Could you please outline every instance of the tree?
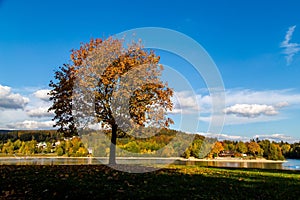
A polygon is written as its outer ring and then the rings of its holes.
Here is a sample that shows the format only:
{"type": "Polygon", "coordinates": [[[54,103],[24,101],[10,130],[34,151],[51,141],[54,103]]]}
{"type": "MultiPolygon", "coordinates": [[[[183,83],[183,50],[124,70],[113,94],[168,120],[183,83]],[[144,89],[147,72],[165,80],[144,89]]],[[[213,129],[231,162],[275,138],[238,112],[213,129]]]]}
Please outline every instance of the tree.
{"type": "Polygon", "coordinates": [[[14,152],[14,146],[13,142],[9,139],[3,146],[2,149],[2,153],[11,154],[15,153],[14,152]]]}
{"type": "Polygon", "coordinates": [[[33,140],[29,141],[26,142],[25,150],[26,148],[25,153],[27,155],[36,153],[37,149],[37,141],[33,140]]]}
{"type": "Polygon", "coordinates": [[[191,153],[191,157],[192,156],[196,158],[199,158],[201,152],[199,151],[201,151],[201,147],[203,143],[203,140],[199,139],[195,139],[190,147],[191,151],[190,155],[191,153]]]}
{"type": "Polygon", "coordinates": [[[110,38],[106,40],[97,39],[93,39],[88,43],[82,44],[79,50],[72,50],[70,65],[66,65],[55,72],[56,83],[50,81],[50,85],[53,89],[49,93],[53,102],[53,106],[48,110],[54,110],[56,123],[55,125],[60,127],[60,131],[67,135],[76,134],[78,130],[83,130],[95,123],[111,128],[111,138],[109,164],[116,164],[115,159],[117,132],[118,128],[126,130],[145,126],[150,127],[168,127],[173,121],[165,116],[167,111],[172,109],[171,97],[173,94],[173,90],[169,88],[167,84],[160,80],[161,72],[164,68],[159,63],[159,57],[155,55],[153,51],[148,51],[144,49],[140,42],[137,43],[133,42],[125,48],[122,40],[110,38]]]}
{"type": "Polygon", "coordinates": [[[17,140],[13,143],[14,148],[14,152],[15,151],[19,150],[22,144],[22,143],[19,139],[17,140]]]}
{"type": "Polygon", "coordinates": [[[0,152],[2,152],[3,144],[4,146],[3,142],[0,142],[0,152]]]}
{"type": "Polygon", "coordinates": [[[293,158],[297,159],[300,158],[300,143],[295,143],[291,145],[291,148],[289,154],[289,158],[293,158]]]}
{"type": "Polygon", "coordinates": [[[286,143],[281,145],[282,153],[284,156],[288,155],[289,152],[291,148],[290,144],[286,143]]]}
{"type": "Polygon", "coordinates": [[[212,156],[213,155],[217,155],[217,157],[219,153],[224,150],[224,148],[221,142],[216,142],[213,147],[211,151],[212,156]]]}
{"type": "Polygon", "coordinates": [[[170,157],[174,155],[175,154],[175,150],[174,150],[173,146],[169,146],[165,147],[161,154],[162,157],[170,157]]]}
{"type": "Polygon", "coordinates": [[[88,155],[88,150],[85,148],[84,147],[80,147],[76,152],[75,156],[79,157],[83,157],[88,155]]]}
{"type": "Polygon", "coordinates": [[[254,156],[259,155],[257,154],[261,153],[261,150],[259,144],[258,145],[255,141],[251,141],[248,145],[248,149],[249,153],[250,153],[254,156]]]}
{"type": "Polygon", "coordinates": [[[46,142],[46,146],[44,150],[44,153],[52,153],[53,147],[52,143],[48,142],[46,142]]]}
{"type": "Polygon", "coordinates": [[[75,77],[75,71],[74,66],[67,65],[63,65],[63,67],[60,67],[58,71],[55,72],[55,78],[57,81],[56,83],[51,80],[49,86],[53,88],[49,93],[50,99],[53,103],[51,107],[50,107],[48,111],[54,110],[55,116],[52,120],[56,120],[54,127],[59,127],[58,132],[63,133],[65,137],[67,137],[78,134],[72,112],[72,100],[75,77]]]}
{"type": "Polygon", "coordinates": [[[270,156],[269,154],[268,159],[273,160],[283,160],[284,158],[282,154],[282,150],[278,144],[272,143],[271,142],[270,149],[270,156]]]}
{"type": "Polygon", "coordinates": [[[261,148],[262,150],[263,148],[263,157],[268,158],[269,155],[271,154],[270,149],[271,144],[269,140],[263,140],[259,142],[259,144],[261,148]]]}
{"type": "Polygon", "coordinates": [[[236,144],[236,148],[239,153],[243,153],[243,154],[248,152],[248,149],[245,143],[241,141],[236,144]]]}
{"type": "Polygon", "coordinates": [[[62,147],[58,147],[56,150],[57,156],[61,156],[65,153],[64,152],[62,147]]]}

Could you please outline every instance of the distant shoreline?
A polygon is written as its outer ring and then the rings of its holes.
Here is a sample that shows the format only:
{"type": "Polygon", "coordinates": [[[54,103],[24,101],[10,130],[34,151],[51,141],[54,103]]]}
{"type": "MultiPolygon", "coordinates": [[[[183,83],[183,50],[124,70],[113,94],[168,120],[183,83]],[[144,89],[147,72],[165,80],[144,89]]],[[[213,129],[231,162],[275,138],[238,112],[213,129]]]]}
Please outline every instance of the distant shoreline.
{"type": "Polygon", "coordinates": [[[196,161],[213,162],[246,162],[269,163],[282,163],[289,162],[286,160],[275,160],[259,159],[251,159],[235,158],[218,158],[220,157],[213,159],[202,159],[192,158],[190,159],[180,158],[180,160],[185,161],[196,161]]]}
{"type": "MultiPolygon", "coordinates": [[[[196,162],[241,162],[262,163],[282,163],[289,162],[286,160],[277,160],[257,159],[252,159],[232,158],[226,158],[220,157],[213,159],[204,158],[204,159],[193,158],[189,158],[173,157],[116,157],[117,160],[156,160],[154,159],[162,160],[167,160],[182,161],[187,162],[191,161],[196,162]]],[[[73,157],[53,156],[18,156],[14,157],[12,156],[8,156],[6,157],[0,157],[0,161],[6,159],[12,160],[25,159],[100,159],[105,160],[109,158],[107,157],[73,157]]]]}

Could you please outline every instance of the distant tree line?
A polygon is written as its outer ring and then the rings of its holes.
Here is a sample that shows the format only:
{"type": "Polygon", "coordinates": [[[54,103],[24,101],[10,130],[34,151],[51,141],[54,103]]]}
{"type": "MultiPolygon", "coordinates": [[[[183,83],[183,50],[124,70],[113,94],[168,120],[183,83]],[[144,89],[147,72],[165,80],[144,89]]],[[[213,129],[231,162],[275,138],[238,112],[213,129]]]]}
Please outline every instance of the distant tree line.
{"type": "Polygon", "coordinates": [[[81,141],[81,139],[77,137],[73,137],[68,139],[62,140],[55,143],[47,142],[42,142],[38,143],[36,140],[26,141],[22,141],[19,139],[13,142],[9,139],[6,143],[0,143],[0,152],[4,155],[13,155],[17,157],[18,156],[29,155],[42,155],[44,154],[61,156],[76,157],[78,157],[87,156],[89,153],[87,149],[81,141]]]}
{"type": "Polygon", "coordinates": [[[61,137],[62,139],[62,134],[59,133],[55,130],[20,130],[8,131],[0,130],[0,142],[5,143],[9,140],[12,142],[13,142],[19,139],[21,141],[28,141],[35,140],[38,142],[51,142],[59,140],[61,137]]]}
{"type": "MultiPolygon", "coordinates": [[[[282,141],[278,142],[267,140],[252,139],[246,142],[240,141],[233,141],[229,140],[219,141],[214,144],[210,152],[206,157],[212,157],[219,156],[223,152],[229,152],[233,153],[233,157],[237,157],[256,158],[265,158],[271,160],[295,159],[300,159],[300,142],[291,144],[282,141]]],[[[199,147],[198,147],[201,142],[195,140],[188,150],[185,156],[186,157],[192,156],[198,158],[198,153],[199,147]]]]}
{"type": "MultiPolygon", "coordinates": [[[[182,152],[181,156],[185,158],[195,157],[196,158],[202,158],[206,157],[211,158],[228,154],[232,157],[238,157],[250,159],[261,158],[265,158],[271,160],[281,160],[288,158],[300,159],[300,142],[291,144],[282,141],[277,142],[266,140],[253,139],[247,142],[226,140],[216,142],[216,139],[210,138],[203,137],[205,136],[188,134],[183,132],[169,129],[161,129],[153,136],[150,129],[143,133],[144,138],[137,138],[131,135],[135,134],[127,134],[119,130],[117,133],[117,156],[127,156],[139,154],[141,156],[151,156],[155,155],[166,157],[178,156],[178,152],[182,152]],[[185,143],[187,137],[194,137],[190,145],[185,143]],[[168,145],[171,141],[173,145],[168,145]]],[[[79,137],[65,138],[54,130],[46,131],[16,131],[0,133],[0,152],[3,154],[20,154],[24,155],[41,154],[54,154],[60,156],[87,156],[89,153],[87,148],[91,147],[93,156],[108,156],[110,149],[110,141],[104,138],[110,138],[111,131],[101,131],[101,133],[93,131],[84,135],[80,138],[79,137]]]]}
{"type": "Polygon", "coordinates": [[[54,130],[47,130],[25,131],[6,131],[0,132],[0,152],[4,155],[12,155],[16,156],[23,155],[28,155],[49,154],[61,156],[74,156],[79,157],[88,155],[88,150],[81,141],[80,137],[65,138],[59,133],[54,130]]]}

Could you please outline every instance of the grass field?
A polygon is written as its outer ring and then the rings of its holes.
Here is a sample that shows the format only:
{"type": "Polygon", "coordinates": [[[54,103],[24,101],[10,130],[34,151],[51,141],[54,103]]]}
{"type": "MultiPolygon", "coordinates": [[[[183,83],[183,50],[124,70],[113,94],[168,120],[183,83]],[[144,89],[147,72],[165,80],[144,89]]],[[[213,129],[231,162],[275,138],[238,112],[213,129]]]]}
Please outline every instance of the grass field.
{"type": "MultiPolygon", "coordinates": [[[[211,168],[192,166],[178,166],[172,165],[167,168],[147,173],[129,173],[115,170],[103,165],[56,165],[52,166],[48,165],[0,165],[0,176],[1,180],[0,185],[1,192],[0,199],[76,199],[80,198],[85,199],[190,199],[300,199],[300,172],[296,171],[288,171],[253,169],[211,168]]],[[[133,166],[123,165],[119,168],[129,171],[134,167],[135,171],[138,166],[133,166]]]]}

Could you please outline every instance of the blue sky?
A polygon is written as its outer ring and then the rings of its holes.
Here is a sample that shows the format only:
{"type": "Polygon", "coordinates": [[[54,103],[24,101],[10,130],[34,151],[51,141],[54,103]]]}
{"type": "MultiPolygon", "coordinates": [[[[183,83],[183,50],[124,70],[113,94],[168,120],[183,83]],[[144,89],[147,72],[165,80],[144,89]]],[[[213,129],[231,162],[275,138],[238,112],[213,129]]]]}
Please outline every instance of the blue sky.
{"type": "MultiPolygon", "coordinates": [[[[148,1],[143,2],[139,1],[85,1],[68,0],[62,1],[20,1],[0,0],[0,128],[7,129],[16,129],[47,128],[51,126],[49,114],[45,114],[44,110],[49,104],[45,97],[49,82],[53,77],[54,70],[63,64],[69,61],[70,50],[79,47],[80,42],[86,42],[92,37],[106,37],[131,29],[142,27],[161,27],[178,31],[192,38],[204,47],[215,63],[219,70],[224,82],[226,98],[226,117],[221,138],[246,139],[256,137],[281,139],[291,141],[300,139],[300,126],[299,122],[300,114],[300,15],[299,10],[300,2],[296,0],[280,1],[241,1],[237,0],[221,1],[148,1]]],[[[203,81],[194,77],[193,72],[189,71],[184,77],[189,79],[195,93],[201,116],[195,121],[199,122],[199,128],[195,132],[203,133],[207,132],[209,120],[209,98],[203,81]]],[[[162,62],[183,73],[187,64],[183,61],[175,62],[167,53],[161,52],[162,62]]],[[[189,101],[190,95],[187,91],[177,91],[177,95],[187,105],[181,106],[195,110],[194,102],[189,101]]],[[[214,136],[215,133],[206,133],[206,135],[214,136]]],[[[174,114],[174,119],[178,120],[179,116],[174,114]]],[[[178,123],[172,128],[179,128],[178,123]]]]}

